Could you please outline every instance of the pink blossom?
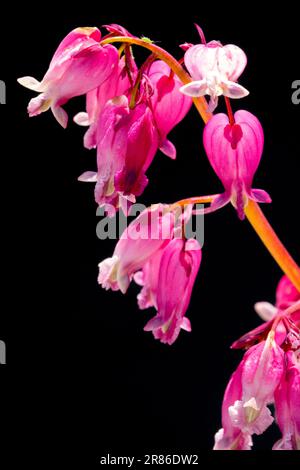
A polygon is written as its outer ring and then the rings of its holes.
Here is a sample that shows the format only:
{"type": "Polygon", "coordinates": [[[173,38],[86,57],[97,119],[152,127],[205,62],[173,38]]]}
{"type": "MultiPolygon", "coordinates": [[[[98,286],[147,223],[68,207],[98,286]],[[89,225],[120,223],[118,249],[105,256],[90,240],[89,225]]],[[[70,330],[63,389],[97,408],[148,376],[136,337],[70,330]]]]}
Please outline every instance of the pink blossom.
{"type": "Polygon", "coordinates": [[[125,196],[140,196],[148,183],[148,179],[145,174],[151,163],[158,149],[158,134],[153,120],[153,116],[151,110],[145,103],[142,102],[136,105],[134,109],[130,109],[129,114],[129,118],[127,132],[127,144],[124,167],[115,175],[115,186],[116,190],[125,196]]]}
{"type": "Polygon", "coordinates": [[[99,206],[104,206],[111,216],[110,208],[112,206],[118,207],[122,202],[122,197],[115,189],[114,182],[115,174],[122,169],[125,163],[125,159],[127,144],[128,120],[129,114],[128,101],[125,95],[108,101],[103,108],[98,120],[96,132],[97,152],[97,172],[88,171],[82,174],[79,178],[80,181],[89,182],[96,182],[95,191],[95,199],[99,206]]]}
{"type": "Polygon", "coordinates": [[[265,322],[244,335],[233,343],[231,348],[236,349],[248,348],[253,345],[265,339],[272,328],[275,333],[275,339],[278,345],[296,344],[300,343],[300,333],[298,329],[300,325],[300,294],[285,274],[279,281],[276,291],[276,305],[263,301],[255,303],[254,307],[256,312],[265,322]],[[274,324],[276,320],[276,326],[274,324]]]}
{"type": "MultiPolygon", "coordinates": [[[[84,126],[90,126],[84,137],[84,146],[89,149],[97,147],[97,134],[98,120],[101,112],[108,101],[124,94],[127,96],[131,85],[125,64],[125,58],[123,57],[118,61],[118,66],[110,76],[110,77],[103,82],[99,87],[87,93],[86,100],[86,112],[80,112],[74,117],[74,121],[79,125],[84,126]]],[[[136,75],[136,70],[132,70],[132,79],[134,79],[136,75]]]]}
{"type": "Polygon", "coordinates": [[[151,110],[143,103],[138,104],[134,109],[130,109],[127,96],[123,95],[107,102],[98,117],[96,138],[97,146],[97,172],[88,171],[79,177],[79,181],[96,181],[95,199],[99,206],[108,206],[108,204],[117,208],[121,206],[125,208],[125,201],[129,204],[135,201],[135,197],[141,195],[148,181],[145,174],[153,159],[158,147],[158,135],[153,120],[151,110]]]}
{"type": "Polygon", "coordinates": [[[112,73],[117,66],[118,58],[118,51],[111,45],[100,46],[101,32],[96,28],[77,28],[68,34],[61,43],[54,55],[47,72],[41,83],[32,77],[24,77],[17,80],[20,84],[30,89],[41,93],[37,97],[32,99],[28,106],[28,111],[30,116],[35,116],[51,108],[54,115],[57,120],[63,127],[67,127],[68,116],[62,107],[70,98],[84,94],[100,86],[112,73]]]}
{"type": "Polygon", "coordinates": [[[274,444],[273,449],[276,450],[300,450],[300,361],[295,352],[289,351],[286,355],[286,361],[285,372],[279,386],[275,392],[275,401],[276,419],[282,433],[282,438],[274,444]]]}
{"type": "Polygon", "coordinates": [[[143,288],[144,293],[140,300],[148,299],[148,303],[142,305],[143,307],[152,305],[156,307],[157,311],[157,315],[146,324],[144,330],[153,332],[154,337],[163,343],[172,344],[177,338],[181,328],[187,331],[191,331],[191,326],[189,320],[184,316],[189,304],[193,286],[198,272],[201,260],[201,249],[199,243],[195,239],[186,240],[174,238],[155,259],[151,264],[145,266],[143,288]]]}
{"type": "Polygon", "coordinates": [[[178,336],[181,329],[191,331],[190,321],[184,316],[187,310],[196,276],[201,262],[201,249],[197,240],[192,239],[186,240],[181,237],[181,223],[189,217],[192,210],[188,210],[182,215],[175,214],[169,206],[160,204],[146,210],[136,219],[129,226],[124,232],[116,246],[112,257],[102,261],[99,265],[99,282],[105,289],[120,290],[125,294],[132,279],[142,287],[138,300],[139,307],[143,309],[154,306],[157,311],[157,315],[147,323],[144,330],[153,332],[154,337],[167,344],[172,344],[178,336]]]}
{"type": "Polygon", "coordinates": [[[247,58],[244,52],[238,47],[234,45],[223,45],[217,41],[212,41],[206,44],[200,44],[187,48],[184,58],[185,64],[193,80],[193,81],[181,87],[181,92],[192,97],[197,97],[207,95],[211,96],[210,109],[212,112],[216,107],[218,103],[218,96],[223,95],[232,98],[241,98],[250,94],[247,90],[236,82],[243,71],[247,63],[247,58]]]}
{"type": "Polygon", "coordinates": [[[168,140],[167,136],[172,129],[185,117],[192,104],[192,100],[188,97],[180,93],[181,82],[176,75],[173,74],[167,64],[162,61],[156,61],[151,64],[147,75],[153,87],[153,94],[150,99],[155,120],[160,138],[160,150],[171,158],[176,159],[176,149],[172,143],[168,140]]]}
{"type": "Polygon", "coordinates": [[[141,270],[147,261],[172,239],[173,235],[174,221],[174,217],[173,213],[169,212],[169,206],[158,204],[147,209],[140,214],[128,227],[123,233],[115,248],[113,256],[103,261],[99,265],[99,274],[98,281],[101,286],[107,289],[120,290],[125,293],[134,275],[137,271],[141,270]]]}
{"type": "Polygon", "coordinates": [[[204,130],[203,141],[208,158],[214,170],[223,183],[226,192],[218,196],[211,205],[211,211],[219,208],[231,201],[237,211],[240,218],[244,219],[244,208],[247,204],[249,198],[259,202],[270,202],[271,200],[269,196],[264,190],[252,189],[252,181],[260,161],[263,149],[264,138],[262,126],[256,117],[247,111],[241,110],[234,114],[235,124],[231,125],[226,114],[216,114],[212,118],[206,125],[204,130]]]}
{"type": "Polygon", "coordinates": [[[218,449],[226,447],[232,447],[232,444],[239,435],[237,429],[241,432],[244,437],[263,433],[268,426],[274,421],[267,406],[274,401],[274,393],[282,377],[284,366],[284,352],[277,344],[274,338],[274,332],[271,331],[266,340],[252,347],[247,351],[243,360],[232,380],[229,384],[225,393],[222,411],[222,415],[223,431],[216,434],[216,445],[218,449]]]}
{"type": "Polygon", "coordinates": [[[242,375],[245,359],[242,360],[237,369],[232,375],[226,388],[222,405],[222,427],[215,435],[215,441],[214,450],[250,450],[252,446],[252,441],[251,434],[248,432],[243,433],[239,427],[235,426],[229,413],[229,409],[235,402],[240,400],[242,396],[242,375]]]}

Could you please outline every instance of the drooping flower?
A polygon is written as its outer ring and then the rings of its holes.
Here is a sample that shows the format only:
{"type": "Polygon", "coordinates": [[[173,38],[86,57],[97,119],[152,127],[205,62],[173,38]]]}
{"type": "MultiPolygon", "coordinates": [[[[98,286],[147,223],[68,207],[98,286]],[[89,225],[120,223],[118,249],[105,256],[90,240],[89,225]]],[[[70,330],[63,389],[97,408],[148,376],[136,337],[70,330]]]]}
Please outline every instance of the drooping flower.
{"type": "MultiPolygon", "coordinates": [[[[263,301],[255,303],[254,308],[256,312],[265,322],[236,340],[231,346],[232,349],[245,349],[266,339],[272,327],[275,333],[275,339],[278,345],[297,343],[298,328],[300,328],[300,294],[285,274],[279,281],[276,291],[276,304],[274,305],[267,301],[263,301]],[[273,327],[276,320],[276,328],[273,327]]],[[[299,338],[299,347],[300,345],[300,336],[299,338]]]]}
{"type": "Polygon", "coordinates": [[[95,139],[97,143],[97,172],[88,171],[83,173],[79,178],[79,181],[96,183],[95,190],[95,199],[99,206],[104,206],[109,214],[114,215],[110,207],[122,205],[122,197],[115,189],[114,181],[116,173],[122,169],[125,163],[125,159],[127,144],[128,120],[129,113],[128,102],[125,95],[108,101],[104,106],[98,120],[95,139]]]}
{"type": "Polygon", "coordinates": [[[181,329],[191,331],[190,321],[184,316],[188,307],[193,287],[199,268],[201,260],[201,249],[197,240],[192,239],[188,240],[178,239],[175,238],[165,247],[160,256],[155,259],[157,266],[155,272],[157,277],[153,278],[152,266],[146,266],[146,272],[149,276],[145,276],[143,289],[147,288],[152,295],[153,299],[153,304],[157,309],[157,315],[146,324],[144,330],[153,332],[154,337],[164,343],[171,344],[176,340],[181,329]],[[150,285],[146,285],[149,281],[150,274],[150,285]]]}
{"type": "Polygon", "coordinates": [[[286,355],[285,366],[285,372],[281,381],[275,393],[275,402],[276,420],[282,433],[282,438],[273,445],[273,450],[300,450],[300,363],[299,350],[298,354],[292,351],[288,351],[286,355]]]}
{"type": "Polygon", "coordinates": [[[99,117],[101,112],[108,101],[124,94],[127,96],[127,93],[131,85],[126,68],[124,56],[118,61],[118,69],[113,72],[100,86],[87,93],[86,100],[86,112],[80,112],[74,117],[74,121],[79,125],[84,126],[90,126],[84,137],[84,146],[89,149],[97,147],[97,130],[99,117]]]}
{"type": "Polygon", "coordinates": [[[99,265],[99,274],[98,281],[101,286],[107,289],[120,290],[124,293],[126,292],[134,274],[141,269],[147,261],[172,239],[174,226],[174,216],[167,205],[158,204],[143,211],[127,228],[121,236],[117,244],[112,257],[102,261],[99,265]]]}
{"type": "Polygon", "coordinates": [[[168,140],[167,136],[172,129],[185,117],[192,104],[192,100],[188,97],[180,93],[181,82],[177,76],[173,74],[167,64],[162,61],[156,61],[151,64],[147,75],[153,87],[153,93],[150,99],[155,121],[159,134],[160,140],[159,144],[160,150],[172,159],[176,159],[176,147],[168,140]]]}
{"type": "Polygon", "coordinates": [[[262,126],[256,117],[247,111],[241,110],[236,112],[234,116],[235,124],[230,124],[228,116],[222,113],[214,115],[206,125],[204,130],[203,141],[208,158],[215,172],[222,182],[225,189],[225,192],[217,197],[211,204],[211,210],[215,210],[225,205],[231,201],[237,211],[240,218],[244,219],[244,208],[247,204],[249,198],[259,202],[272,202],[269,196],[264,190],[252,189],[252,181],[260,161],[263,149],[264,138],[262,126]]]}
{"type": "Polygon", "coordinates": [[[231,448],[235,442],[235,439],[239,436],[238,429],[244,436],[248,436],[248,443],[250,443],[249,436],[263,433],[268,426],[274,421],[270,411],[267,406],[274,401],[274,393],[281,380],[284,368],[284,352],[277,344],[274,338],[274,333],[272,330],[265,341],[253,346],[247,351],[235,377],[235,381],[229,384],[228,388],[225,393],[224,401],[222,412],[223,430],[218,432],[216,436],[216,448],[220,449],[231,448]]]}
{"type": "Polygon", "coordinates": [[[123,202],[130,203],[135,202],[135,197],[141,195],[148,181],[145,174],[153,159],[158,148],[158,137],[151,111],[144,103],[138,104],[134,109],[130,109],[128,99],[124,94],[107,102],[100,113],[97,124],[96,140],[97,144],[97,172],[86,172],[79,177],[79,181],[96,181],[95,198],[100,207],[110,205],[116,208],[122,206],[126,212],[123,202]]]}
{"type": "Polygon", "coordinates": [[[184,316],[187,310],[196,276],[201,262],[201,249],[198,241],[193,239],[185,240],[182,236],[182,222],[187,221],[192,209],[180,216],[171,210],[169,206],[160,204],[144,211],[137,219],[132,222],[122,235],[116,246],[113,256],[99,263],[99,282],[105,289],[120,290],[125,293],[132,279],[143,288],[138,296],[138,306],[143,309],[154,306],[157,311],[156,316],[146,323],[144,331],[152,331],[155,338],[166,344],[172,344],[178,336],[181,329],[191,331],[190,321],[184,316]]]}
{"type": "Polygon", "coordinates": [[[223,95],[232,98],[241,98],[246,96],[250,93],[243,87],[236,82],[242,73],[247,63],[247,58],[242,49],[232,44],[223,46],[219,41],[212,41],[206,44],[198,44],[191,47],[187,47],[184,58],[185,64],[193,80],[193,81],[181,87],[180,91],[188,96],[197,97],[209,95],[211,99],[209,108],[211,112],[217,107],[218,101],[218,96],[223,95]]]}
{"type": "Polygon", "coordinates": [[[158,149],[158,134],[153,119],[153,115],[148,105],[142,102],[136,105],[134,109],[130,109],[129,114],[129,124],[127,134],[127,144],[124,167],[115,175],[115,187],[117,191],[125,196],[140,196],[148,183],[148,179],[145,174],[151,163],[158,149]]]}
{"type": "Polygon", "coordinates": [[[242,375],[245,359],[245,357],[239,365],[236,371],[232,375],[226,388],[222,405],[222,427],[215,435],[215,441],[214,450],[250,450],[252,446],[252,440],[250,432],[243,432],[239,427],[235,426],[231,418],[229,411],[230,408],[235,402],[240,400],[242,396],[242,375]]]}
{"type": "Polygon", "coordinates": [[[54,115],[57,120],[63,127],[67,127],[68,116],[62,106],[73,97],[85,94],[101,85],[113,72],[116,68],[118,63],[118,53],[115,47],[110,45],[100,46],[101,33],[97,28],[91,27],[86,28],[78,28],[69,33],[60,44],[54,55],[47,72],[41,83],[32,77],[24,77],[17,80],[20,84],[30,89],[40,93],[37,97],[32,99],[28,106],[28,111],[30,116],[35,116],[51,108],[54,115]]]}

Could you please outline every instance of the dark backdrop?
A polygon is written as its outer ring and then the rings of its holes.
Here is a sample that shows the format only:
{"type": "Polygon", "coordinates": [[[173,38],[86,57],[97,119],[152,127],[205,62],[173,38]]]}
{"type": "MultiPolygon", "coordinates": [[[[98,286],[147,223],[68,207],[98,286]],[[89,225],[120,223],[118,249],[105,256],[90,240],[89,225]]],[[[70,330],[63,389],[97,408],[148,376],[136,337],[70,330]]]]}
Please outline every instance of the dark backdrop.
{"type": "MultiPolygon", "coordinates": [[[[231,206],[206,218],[203,260],[188,312],[193,328],[192,334],[182,332],[174,346],[168,347],[154,340],[151,334],[143,332],[143,326],[152,313],[139,311],[136,304],[137,289],[131,286],[128,295],[103,291],[97,284],[97,263],[113,253],[114,241],[99,241],[94,233],[97,221],[92,185],[77,183],[78,174],[95,166],[95,153],[82,148],[83,130],[71,123],[65,132],[49,113],[30,120],[26,114],[27,102],[34,94],[16,84],[16,78],[27,74],[41,79],[59,42],[73,27],[118,22],[135,34],[148,36],[179,58],[182,53],[177,46],[184,42],[196,42],[195,20],[202,26],[208,39],[237,44],[247,52],[249,62],[240,82],[252,92],[249,97],[233,104],[255,113],[264,125],[266,143],[263,158],[255,179],[255,187],[265,188],[272,196],[274,204],[262,207],[281,238],[299,262],[299,125],[300,107],[291,103],[291,83],[299,78],[299,16],[290,2],[263,11],[253,4],[232,3],[184,2],[180,5],[164,3],[164,12],[153,2],[122,4],[81,3],[70,6],[52,2],[44,5],[10,6],[10,11],[3,15],[1,77],[7,84],[7,105],[1,106],[2,228],[2,300],[0,338],[7,344],[7,365],[1,367],[2,408],[6,416],[3,451],[7,450],[10,463],[20,456],[23,462],[67,461],[82,460],[86,469],[108,452],[117,455],[142,455],[148,452],[199,453],[204,458],[221,460],[226,457],[206,452],[212,447],[214,433],[220,428],[222,395],[229,377],[241,358],[241,353],[228,349],[232,341],[259,323],[252,306],[258,300],[274,301],[274,289],[282,273],[246,221],[241,223],[231,206]]],[[[203,124],[193,109],[171,136],[178,149],[177,161],[173,162],[159,152],[148,174],[150,183],[140,201],[146,204],[159,201],[171,202],[187,196],[221,191],[222,187],[209,165],[201,145],[203,124]]],[[[270,448],[280,434],[273,427],[254,441],[257,449],[270,448]]],[[[83,109],[84,99],[75,99],[67,108],[71,116],[83,109]]],[[[137,58],[145,57],[139,50],[137,58]]]]}

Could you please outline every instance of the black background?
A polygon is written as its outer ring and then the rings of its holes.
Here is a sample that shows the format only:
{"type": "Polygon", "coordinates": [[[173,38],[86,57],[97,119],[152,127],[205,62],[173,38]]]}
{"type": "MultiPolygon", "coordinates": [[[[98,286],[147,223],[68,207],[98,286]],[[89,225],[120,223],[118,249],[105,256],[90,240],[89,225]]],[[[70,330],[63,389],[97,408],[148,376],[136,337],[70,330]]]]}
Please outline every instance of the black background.
{"type": "MultiPolygon", "coordinates": [[[[2,455],[6,451],[11,465],[17,457],[27,463],[67,462],[82,461],[87,469],[106,454],[141,456],[148,452],[197,453],[210,461],[230,458],[207,452],[213,445],[213,435],[220,428],[222,396],[229,377],[241,358],[241,353],[228,349],[233,340],[260,323],[252,306],[258,300],[274,301],[274,291],[281,272],[248,223],[239,221],[231,206],[206,218],[203,260],[188,312],[193,330],[191,334],[183,332],[171,348],[161,344],[142,328],[154,312],[138,310],[135,297],[139,290],[132,286],[127,295],[102,291],[97,284],[97,263],[113,252],[115,241],[99,241],[95,234],[97,219],[92,186],[77,182],[78,175],[95,166],[95,153],[82,148],[83,130],[72,123],[71,117],[85,106],[81,97],[66,106],[71,119],[65,131],[56,123],[50,112],[34,119],[27,119],[26,106],[33,93],[17,85],[16,78],[27,74],[41,79],[60,40],[76,26],[100,26],[107,23],[120,23],[134,34],[148,36],[180,59],[179,43],[198,41],[193,22],[201,24],[208,40],[216,39],[241,46],[248,55],[248,65],[239,82],[252,92],[249,97],[233,104],[234,109],[246,109],[259,116],[265,131],[265,148],[254,186],[268,190],[274,202],[263,208],[277,232],[299,262],[299,126],[300,106],[291,104],[292,82],[299,78],[299,14],[291,2],[264,10],[250,3],[183,2],[179,5],[167,3],[86,3],[67,5],[52,2],[44,5],[11,6],[1,20],[2,68],[0,78],[7,84],[7,104],[1,106],[2,298],[0,338],[7,344],[7,365],[1,367],[1,408],[5,418],[2,455]]],[[[194,108],[171,135],[179,153],[176,163],[159,153],[148,173],[150,183],[139,202],[172,202],[184,197],[221,191],[222,187],[209,165],[202,147],[202,122],[194,108]]],[[[256,450],[269,449],[280,434],[273,426],[265,434],[254,439],[256,450]]],[[[146,56],[138,50],[136,57],[141,60],[146,56]]],[[[253,453],[252,463],[259,458],[253,453]]]]}

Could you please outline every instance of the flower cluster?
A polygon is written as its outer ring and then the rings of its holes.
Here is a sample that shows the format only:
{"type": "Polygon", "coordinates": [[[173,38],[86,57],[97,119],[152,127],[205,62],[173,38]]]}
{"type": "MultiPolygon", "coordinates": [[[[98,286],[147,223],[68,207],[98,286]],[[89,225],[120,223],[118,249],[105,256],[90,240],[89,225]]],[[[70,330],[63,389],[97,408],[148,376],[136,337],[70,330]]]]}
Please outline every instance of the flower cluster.
{"type": "Polygon", "coordinates": [[[29,102],[28,109],[29,116],[36,116],[50,109],[61,126],[65,128],[69,118],[63,107],[71,98],[81,95],[86,97],[86,109],[73,117],[76,124],[87,127],[83,141],[85,149],[96,149],[98,171],[86,171],[79,177],[79,181],[95,183],[95,201],[111,218],[119,209],[127,215],[136,199],[142,195],[148,183],[147,172],[158,150],[172,159],[176,159],[176,147],[169,139],[169,134],[185,117],[194,102],[204,120],[203,145],[212,168],[224,187],[224,193],[211,196],[190,197],[172,204],[156,204],[143,211],[127,228],[116,245],[113,255],[100,263],[98,282],[104,288],[126,292],[132,280],[141,287],[137,302],[140,309],[154,308],[157,314],[145,324],[144,331],[152,331],[155,338],[170,345],[176,340],[181,330],[191,331],[191,324],[186,315],[196,277],[201,263],[202,249],[197,240],[187,238],[184,226],[198,210],[193,210],[195,203],[210,203],[210,206],[200,209],[201,214],[208,214],[231,202],[241,220],[247,217],[277,262],[289,276],[282,279],[277,290],[276,306],[263,302],[256,305],[256,309],[266,323],[237,340],[232,347],[247,349],[243,360],[231,378],[225,393],[222,410],[222,427],[215,436],[215,449],[251,449],[253,434],[261,434],[273,421],[268,405],[275,403],[276,417],[283,438],[274,445],[274,449],[300,449],[300,381],[299,377],[300,325],[299,291],[300,287],[300,270],[281,243],[256,204],[272,200],[265,190],[253,188],[253,181],[263,153],[264,133],[259,119],[247,110],[240,109],[233,113],[230,100],[246,97],[249,93],[238,81],[247,64],[247,57],[243,50],[233,44],[224,45],[215,40],[207,42],[200,27],[196,26],[200,36],[200,44],[186,43],[180,46],[185,55],[179,61],[146,38],[138,39],[121,26],[113,24],[105,26],[105,36],[95,27],[78,28],[69,33],[59,45],[41,82],[31,77],[20,78],[18,83],[40,94],[29,102]],[[141,65],[136,63],[132,51],[134,45],[141,46],[152,52],[141,65]],[[212,114],[219,104],[220,96],[224,97],[227,113],[212,114]],[[204,96],[210,96],[208,104],[204,96]],[[113,43],[120,43],[118,49],[113,43]]]}
{"type": "MultiPolygon", "coordinates": [[[[130,50],[125,48],[123,56],[113,45],[101,45],[101,32],[96,28],[77,28],[66,36],[55,53],[45,76],[41,83],[31,77],[24,77],[18,80],[23,86],[42,93],[29,102],[28,111],[30,116],[35,116],[51,108],[56,119],[63,127],[67,127],[68,117],[62,107],[71,97],[86,94],[86,111],[76,115],[74,119],[77,124],[88,127],[84,140],[84,146],[89,149],[97,148],[97,172],[88,171],[79,176],[80,181],[95,182],[95,199],[99,206],[104,206],[127,209],[136,198],[142,194],[148,182],[146,173],[158,149],[171,158],[176,159],[176,148],[168,138],[169,132],[185,117],[191,106],[193,100],[179,92],[182,83],[164,62],[151,57],[138,69],[130,50]]],[[[112,35],[120,33],[120,27],[106,26],[112,35]]]]}
{"type": "Polygon", "coordinates": [[[189,208],[181,214],[177,209],[173,210],[170,206],[159,204],[143,211],[128,227],[123,233],[116,247],[112,257],[102,261],[99,265],[99,282],[105,289],[120,290],[125,294],[132,279],[143,288],[138,296],[138,305],[142,310],[153,306],[157,311],[157,315],[147,323],[144,330],[153,332],[154,337],[164,343],[171,344],[176,340],[181,329],[191,331],[190,321],[185,317],[196,276],[198,272],[201,260],[201,248],[197,240],[193,239],[185,240],[182,233],[183,224],[191,215],[189,208]]]}
{"type": "Polygon", "coordinates": [[[300,450],[300,294],[284,275],[277,288],[275,306],[266,302],[260,302],[255,305],[256,312],[267,322],[246,334],[232,345],[233,349],[245,348],[247,350],[241,362],[231,378],[225,392],[222,409],[222,428],[215,434],[215,450],[250,450],[252,443],[252,434],[262,434],[273,422],[273,418],[267,405],[274,404],[276,419],[282,434],[282,438],[272,446],[274,450],[300,450]]]}

